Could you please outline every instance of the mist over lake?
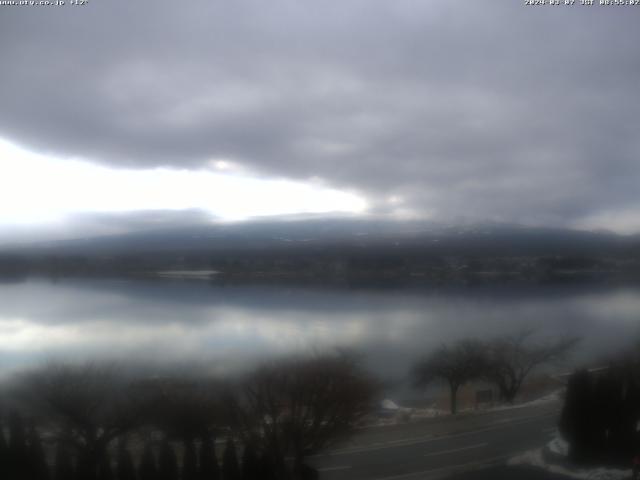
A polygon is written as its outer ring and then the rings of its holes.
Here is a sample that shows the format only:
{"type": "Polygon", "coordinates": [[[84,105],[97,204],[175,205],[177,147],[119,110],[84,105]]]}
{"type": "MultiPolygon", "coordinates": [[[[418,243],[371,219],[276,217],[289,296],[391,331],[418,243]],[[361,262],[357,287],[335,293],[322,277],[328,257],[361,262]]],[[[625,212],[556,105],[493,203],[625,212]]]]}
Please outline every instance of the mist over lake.
{"type": "Polygon", "coordinates": [[[597,362],[598,358],[626,347],[640,334],[637,312],[640,308],[640,291],[637,287],[545,286],[508,287],[504,286],[454,287],[414,289],[329,289],[280,286],[219,286],[201,281],[164,280],[160,281],[76,279],[54,281],[34,278],[21,282],[0,284],[0,360],[4,373],[53,360],[75,361],[102,360],[126,362],[149,362],[163,365],[198,364],[213,372],[223,374],[251,368],[256,362],[295,353],[347,348],[361,354],[367,367],[385,379],[400,380],[404,378],[412,361],[443,343],[462,338],[486,338],[534,327],[540,337],[557,337],[568,334],[581,336],[583,340],[570,362],[597,362]]]}

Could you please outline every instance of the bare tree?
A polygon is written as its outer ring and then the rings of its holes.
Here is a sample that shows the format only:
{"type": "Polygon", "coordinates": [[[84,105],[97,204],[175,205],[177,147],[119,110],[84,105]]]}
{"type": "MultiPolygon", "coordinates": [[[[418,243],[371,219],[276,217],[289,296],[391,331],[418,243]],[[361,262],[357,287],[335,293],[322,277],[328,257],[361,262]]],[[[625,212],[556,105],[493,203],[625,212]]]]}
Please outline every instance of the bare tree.
{"type": "Polygon", "coordinates": [[[58,444],[56,447],[53,476],[54,480],[64,480],[73,478],[73,464],[72,459],[66,447],[62,445],[58,444]]]}
{"type": "Polygon", "coordinates": [[[3,420],[0,415],[0,478],[5,478],[8,474],[8,466],[9,458],[8,449],[4,434],[4,429],[3,420]]]}
{"type": "Polygon", "coordinates": [[[34,480],[48,480],[50,476],[49,473],[44,450],[42,444],[39,432],[36,430],[35,425],[31,424],[28,435],[29,439],[28,454],[31,473],[30,477],[34,480]]]}
{"type": "Polygon", "coordinates": [[[223,454],[223,462],[222,466],[223,476],[224,480],[241,480],[241,472],[238,460],[235,444],[232,438],[228,438],[225,447],[223,454]]]}
{"type": "Polygon", "coordinates": [[[354,359],[344,355],[328,355],[316,357],[283,361],[259,369],[249,376],[244,383],[240,394],[233,403],[234,416],[246,444],[258,445],[264,454],[269,455],[280,476],[291,468],[285,467],[285,457],[292,456],[295,462],[293,473],[303,464],[304,457],[319,452],[350,433],[354,426],[369,412],[376,389],[375,382],[362,370],[354,359]]]}
{"type": "MultiPolygon", "coordinates": [[[[117,454],[117,467],[116,471],[118,480],[136,480],[136,469],[134,465],[133,459],[127,447],[125,440],[121,437],[118,441],[117,454]]],[[[60,479],[65,478],[72,478],[70,477],[59,477],[60,479]]]]}
{"type": "Polygon", "coordinates": [[[497,386],[503,399],[509,403],[513,403],[525,380],[532,371],[543,364],[561,360],[575,347],[579,339],[575,337],[569,337],[551,341],[549,340],[533,344],[532,338],[534,330],[526,330],[514,335],[502,337],[488,343],[486,350],[485,377],[497,386]]]}
{"type": "Polygon", "coordinates": [[[220,480],[220,471],[215,449],[215,442],[211,435],[206,434],[202,437],[200,445],[199,456],[199,466],[200,478],[210,480],[220,480]]]}
{"type": "Polygon", "coordinates": [[[30,465],[29,451],[26,439],[26,432],[22,417],[18,411],[12,411],[9,416],[9,438],[7,454],[6,458],[7,462],[6,466],[8,471],[8,477],[17,479],[18,480],[27,478],[30,465]]]}
{"type": "Polygon", "coordinates": [[[183,379],[171,377],[154,380],[153,384],[154,398],[154,409],[151,421],[171,437],[180,438],[184,443],[193,442],[197,438],[212,434],[225,420],[222,416],[221,386],[219,382],[209,379],[183,379]]]}
{"type": "Polygon", "coordinates": [[[142,396],[136,394],[135,388],[118,374],[115,366],[88,364],[86,365],[50,365],[27,376],[23,384],[25,399],[32,409],[48,420],[60,443],[73,447],[78,454],[79,466],[86,478],[95,478],[100,459],[104,456],[110,442],[138,425],[148,407],[142,396]]]}
{"type": "Polygon", "coordinates": [[[483,345],[479,342],[471,340],[463,340],[450,345],[444,345],[417,363],[413,369],[413,375],[417,386],[423,387],[438,379],[443,380],[448,384],[450,391],[450,410],[452,414],[457,414],[457,394],[460,387],[473,379],[480,378],[484,371],[484,360],[483,345]]]}
{"type": "Polygon", "coordinates": [[[158,474],[158,467],[155,455],[152,448],[150,442],[147,442],[143,450],[138,470],[139,472],[138,476],[140,480],[157,480],[158,474]]]}
{"type": "Polygon", "coordinates": [[[193,440],[186,440],[184,443],[182,473],[182,480],[197,480],[198,476],[197,454],[195,445],[193,440]]]}
{"type": "Polygon", "coordinates": [[[158,463],[159,471],[158,476],[158,480],[177,480],[179,476],[177,458],[174,450],[167,438],[164,438],[161,445],[159,454],[158,463]]]}

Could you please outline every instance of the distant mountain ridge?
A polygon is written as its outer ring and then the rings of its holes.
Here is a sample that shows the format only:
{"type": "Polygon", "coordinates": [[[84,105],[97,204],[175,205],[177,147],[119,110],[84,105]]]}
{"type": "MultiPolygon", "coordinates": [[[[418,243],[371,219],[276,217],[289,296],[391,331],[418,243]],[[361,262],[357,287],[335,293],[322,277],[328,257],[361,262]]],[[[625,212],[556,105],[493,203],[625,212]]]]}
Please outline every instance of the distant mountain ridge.
{"type": "Polygon", "coordinates": [[[24,254],[91,255],[120,255],[129,253],[191,251],[261,251],[289,249],[299,250],[350,249],[400,249],[421,250],[453,255],[461,254],[542,255],[629,253],[640,245],[640,235],[625,236],[603,231],[586,231],[492,223],[456,226],[420,221],[401,221],[334,219],[334,220],[265,221],[186,227],[71,240],[43,242],[0,248],[0,251],[24,254]]]}
{"type": "Polygon", "coordinates": [[[0,250],[0,277],[21,279],[28,275],[65,276],[113,276],[169,278],[201,278],[230,283],[255,282],[282,282],[322,284],[403,286],[420,284],[533,283],[563,281],[640,282],[640,236],[621,236],[610,232],[595,232],[498,224],[482,224],[455,226],[413,221],[354,220],[350,219],[316,220],[270,221],[186,227],[83,239],[31,244],[0,250]]]}

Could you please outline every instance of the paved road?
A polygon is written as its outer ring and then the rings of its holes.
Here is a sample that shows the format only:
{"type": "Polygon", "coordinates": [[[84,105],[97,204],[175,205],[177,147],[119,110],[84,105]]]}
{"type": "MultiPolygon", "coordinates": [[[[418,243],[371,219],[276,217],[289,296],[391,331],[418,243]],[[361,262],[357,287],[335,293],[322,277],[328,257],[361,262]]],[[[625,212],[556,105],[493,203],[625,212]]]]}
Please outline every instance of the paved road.
{"type": "Polygon", "coordinates": [[[447,478],[447,480],[571,480],[571,477],[546,472],[542,470],[528,467],[521,467],[493,466],[485,469],[470,471],[452,476],[447,478]]]}
{"type": "Polygon", "coordinates": [[[478,469],[488,465],[502,464],[510,457],[525,450],[541,446],[549,440],[555,430],[560,405],[556,402],[544,405],[494,412],[447,417],[397,426],[372,428],[361,431],[348,445],[310,460],[321,470],[321,480],[406,480],[442,478],[457,472],[478,469]]]}

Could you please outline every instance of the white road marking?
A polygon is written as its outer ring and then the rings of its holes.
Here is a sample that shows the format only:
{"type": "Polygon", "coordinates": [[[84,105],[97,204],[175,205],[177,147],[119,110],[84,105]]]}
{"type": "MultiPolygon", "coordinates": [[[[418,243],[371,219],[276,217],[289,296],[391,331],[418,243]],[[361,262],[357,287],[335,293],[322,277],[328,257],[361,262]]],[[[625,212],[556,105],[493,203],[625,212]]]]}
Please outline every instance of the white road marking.
{"type": "Polygon", "coordinates": [[[426,457],[430,457],[448,454],[467,450],[480,448],[484,447],[488,445],[488,443],[481,443],[479,444],[452,449],[436,452],[430,453],[423,455],[426,457]]]}
{"type": "Polygon", "coordinates": [[[316,469],[320,472],[324,472],[335,471],[351,469],[353,467],[349,466],[333,466],[335,467],[330,467],[320,468],[316,469]]]}
{"type": "Polygon", "coordinates": [[[506,424],[496,425],[489,427],[453,434],[437,436],[431,435],[406,439],[395,440],[379,444],[370,445],[365,447],[354,447],[331,451],[321,455],[313,455],[308,458],[318,457],[342,455],[400,447],[409,446],[418,444],[435,442],[448,439],[462,437],[495,430],[507,428],[528,423],[552,416],[554,414],[543,414],[545,415],[536,416],[517,422],[513,422],[506,424]]]}

